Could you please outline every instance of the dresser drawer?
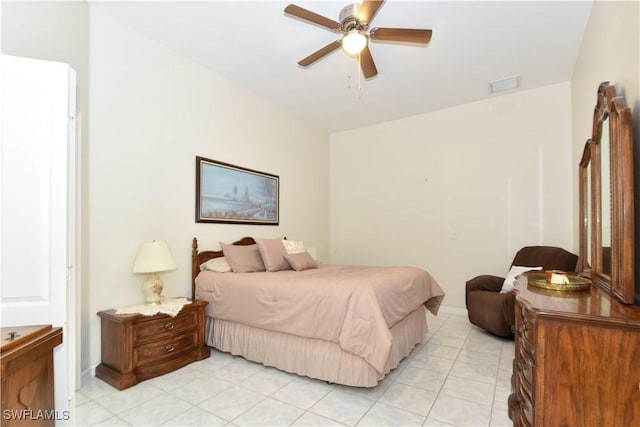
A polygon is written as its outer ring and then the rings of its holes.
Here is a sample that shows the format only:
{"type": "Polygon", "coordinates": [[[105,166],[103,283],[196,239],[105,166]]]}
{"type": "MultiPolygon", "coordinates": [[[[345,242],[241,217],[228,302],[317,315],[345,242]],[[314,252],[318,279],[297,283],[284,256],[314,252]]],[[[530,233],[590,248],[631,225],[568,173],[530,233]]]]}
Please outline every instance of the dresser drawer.
{"type": "Polygon", "coordinates": [[[168,339],[155,341],[135,347],[133,358],[135,365],[138,366],[153,362],[154,363],[166,357],[174,357],[186,351],[194,350],[197,340],[197,335],[195,330],[183,334],[171,337],[168,339]]]}
{"type": "Polygon", "coordinates": [[[146,341],[160,339],[167,337],[175,336],[183,331],[192,330],[197,327],[197,312],[192,310],[190,311],[184,311],[174,317],[168,317],[135,323],[133,341],[138,344],[146,341]]]}

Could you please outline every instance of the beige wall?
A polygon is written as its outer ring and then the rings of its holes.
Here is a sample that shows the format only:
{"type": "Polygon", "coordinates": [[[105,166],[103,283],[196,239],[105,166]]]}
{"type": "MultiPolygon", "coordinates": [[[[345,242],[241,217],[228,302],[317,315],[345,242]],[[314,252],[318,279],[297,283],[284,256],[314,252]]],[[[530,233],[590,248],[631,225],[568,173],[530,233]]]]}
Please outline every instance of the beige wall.
{"type": "MultiPolygon", "coordinates": [[[[578,175],[577,166],[587,139],[591,138],[593,113],[598,85],[605,80],[615,84],[618,94],[624,95],[633,115],[636,184],[634,188],[639,188],[640,178],[640,163],[638,155],[640,151],[640,1],[596,1],[593,6],[571,81],[574,174],[574,201],[575,217],[578,217],[578,175]]],[[[640,196],[636,191],[636,213],[640,213],[640,196]]],[[[636,260],[640,259],[640,250],[636,244],[636,260]]],[[[636,214],[636,231],[640,229],[640,223],[636,214]]],[[[578,231],[576,226],[574,233],[577,242],[578,231]]],[[[640,234],[636,232],[636,242],[640,234]]],[[[636,290],[640,288],[636,280],[636,290]]]]}
{"type": "Polygon", "coordinates": [[[367,264],[406,264],[425,268],[431,272],[447,293],[444,305],[463,309],[465,281],[479,274],[504,275],[516,251],[524,245],[548,244],[575,250],[573,238],[572,181],[570,88],[569,82],[533,90],[519,92],[479,102],[331,135],[331,240],[332,262],[367,264]]]}

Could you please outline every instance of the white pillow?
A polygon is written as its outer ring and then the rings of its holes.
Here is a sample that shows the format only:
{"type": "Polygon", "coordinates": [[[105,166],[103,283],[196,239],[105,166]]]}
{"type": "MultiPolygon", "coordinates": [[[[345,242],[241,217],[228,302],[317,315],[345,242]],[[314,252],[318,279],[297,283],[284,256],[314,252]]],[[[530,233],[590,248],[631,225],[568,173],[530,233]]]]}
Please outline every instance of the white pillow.
{"type": "Polygon", "coordinates": [[[218,258],[213,258],[200,265],[200,270],[206,270],[223,273],[230,272],[232,271],[231,267],[225,257],[216,257],[218,258]]]}
{"type": "Polygon", "coordinates": [[[519,266],[512,266],[509,271],[504,281],[502,286],[501,293],[505,293],[509,292],[514,289],[516,277],[528,271],[542,270],[542,267],[538,266],[539,267],[519,266]]]}
{"type": "Polygon", "coordinates": [[[299,240],[300,241],[282,239],[283,244],[285,248],[287,254],[295,254],[307,252],[304,246],[303,241],[299,240]]]}

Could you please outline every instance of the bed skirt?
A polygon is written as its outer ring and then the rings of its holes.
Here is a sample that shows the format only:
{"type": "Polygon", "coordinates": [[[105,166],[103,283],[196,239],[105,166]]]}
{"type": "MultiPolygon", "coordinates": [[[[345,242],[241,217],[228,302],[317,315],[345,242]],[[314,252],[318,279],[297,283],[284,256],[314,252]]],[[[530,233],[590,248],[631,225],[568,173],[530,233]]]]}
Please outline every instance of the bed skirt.
{"type": "Polygon", "coordinates": [[[360,387],[374,387],[388,372],[397,367],[401,360],[410,354],[412,350],[423,338],[427,331],[425,306],[421,306],[390,329],[392,336],[392,348],[383,373],[379,373],[368,363],[360,357],[342,350],[337,343],[317,339],[301,337],[248,326],[238,323],[206,317],[206,344],[219,350],[240,356],[252,361],[288,372],[334,383],[360,387]]]}

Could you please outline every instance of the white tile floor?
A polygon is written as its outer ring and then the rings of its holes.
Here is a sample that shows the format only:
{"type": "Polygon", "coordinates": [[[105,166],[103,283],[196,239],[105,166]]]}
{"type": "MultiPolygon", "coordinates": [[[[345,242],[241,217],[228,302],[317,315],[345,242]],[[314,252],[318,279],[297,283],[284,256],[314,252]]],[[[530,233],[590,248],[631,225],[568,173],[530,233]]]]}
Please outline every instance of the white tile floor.
{"type": "Polygon", "coordinates": [[[370,389],[341,386],[286,373],[213,350],[211,358],[191,364],[175,372],[143,382],[120,392],[95,377],[76,394],[77,405],[73,420],[76,425],[127,426],[167,425],[172,426],[286,426],[343,426],[511,426],[507,411],[514,346],[513,341],[496,338],[471,325],[465,316],[442,313],[436,317],[428,315],[429,332],[422,343],[376,387],[370,389]]]}

